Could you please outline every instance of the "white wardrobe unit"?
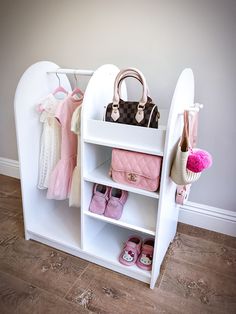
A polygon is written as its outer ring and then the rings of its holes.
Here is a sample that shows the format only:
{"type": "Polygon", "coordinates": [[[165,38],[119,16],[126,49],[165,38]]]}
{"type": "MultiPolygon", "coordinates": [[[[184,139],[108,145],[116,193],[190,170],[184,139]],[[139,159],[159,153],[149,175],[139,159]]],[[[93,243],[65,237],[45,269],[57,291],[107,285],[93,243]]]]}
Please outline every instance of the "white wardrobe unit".
{"type": "MultiPolygon", "coordinates": [[[[193,74],[190,69],[185,69],[179,77],[168,114],[160,109],[161,117],[158,129],[154,129],[111,123],[103,121],[104,107],[112,100],[114,80],[119,70],[115,65],[103,65],[94,72],[90,71],[77,70],[77,73],[91,75],[84,97],[82,114],[81,157],[81,191],[82,201],[81,208],[69,207],[68,201],[47,200],[45,191],[37,189],[39,149],[40,145],[41,125],[35,106],[37,102],[55,89],[58,85],[58,80],[55,74],[48,72],[57,72],[58,66],[51,62],[43,61],[30,66],[23,75],[17,87],[15,98],[15,115],[20,168],[25,230],[25,238],[35,240],[74,255],[150,284],[150,288],[154,288],[165,253],[176,232],[178,217],[178,207],[175,203],[175,194],[176,186],[171,180],[169,176],[176,145],[181,134],[183,115],[183,110],[194,104],[194,83],[193,74]],[[163,157],[160,187],[157,192],[151,192],[120,184],[113,181],[108,174],[110,165],[111,151],[113,147],[142,152],[163,157]],[[94,182],[126,190],[130,193],[120,220],[114,220],[88,211],[94,182]],[[152,271],[145,271],[135,266],[128,267],[120,264],[118,258],[125,242],[130,235],[140,235],[143,239],[150,236],[155,237],[155,244],[152,271]]],[[[61,85],[68,90],[72,90],[67,76],[60,74],[61,85]]],[[[126,98],[126,88],[124,83],[122,89],[122,97],[126,98]]],[[[74,70],[59,70],[63,73],[73,73],[74,70]]]]}

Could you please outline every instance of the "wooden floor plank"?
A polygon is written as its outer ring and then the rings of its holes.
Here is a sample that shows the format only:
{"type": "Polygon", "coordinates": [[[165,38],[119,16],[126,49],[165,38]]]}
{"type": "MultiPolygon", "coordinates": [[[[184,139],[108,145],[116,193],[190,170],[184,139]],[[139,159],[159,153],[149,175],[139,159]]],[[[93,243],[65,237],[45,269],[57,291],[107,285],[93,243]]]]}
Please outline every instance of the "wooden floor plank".
{"type": "Polygon", "coordinates": [[[17,214],[22,212],[22,202],[21,197],[20,180],[1,175],[0,176],[0,209],[3,213],[3,210],[7,209],[6,213],[10,215],[13,214],[17,214]]]}
{"type": "Polygon", "coordinates": [[[222,274],[217,273],[213,270],[204,268],[197,265],[190,264],[186,262],[173,259],[169,259],[163,278],[160,285],[161,290],[175,295],[179,297],[179,299],[185,299],[196,302],[200,305],[205,305],[205,308],[210,310],[224,314],[236,313],[236,282],[232,277],[232,280],[222,274]]]}
{"type": "Polygon", "coordinates": [[[8,215],[6,212],[0,209],[0,237],[5,235],[8,234],[14,234],[22,238],[24,237],[24,231],[23,218],[21,214],[8,215]]]}
{"type": "Polygon", "coordinates": [[[60,296],[64,296],[68,290],[88,265],[88,262],[48,247],[33,241],[26,241],[22,239],[17,239],[12,245],[8,245],[4,251],[0,249],[0,270],[29,282],[54,294],[60,296]]]}
{"type": "Polygon", "coordinates": [[[236,249],[236,238],[231,236],[226,235],[198,227],[194,227],[186,224],[180,223],[178,223],[178,227],[177,229],[178,233],[183,234],[185,234],[193,237],[197,239],[205,239],[205,240],[220,244],[221,245],[231,247],[236,249]]]}
{"type": "Polygon", "coordinates": [[[31,284],[7,274],[0,272],[0,313],[5,314],[35,314],[33,313],[42,314],[55,314],[53,313],[62,314],[69,314],[84,313],[88,313],[87,310],[80,306],[69,303],[62,299],[56,296],[36,287],[31,284]]]}
{"type": "Polygon", "coordinates": [[[236,281],[236,249],[210,241],[200,238],[198,238],[184,234],[178,234],[172,244],[169,250],[168,255],[177,260],[201,266],[207,270],[205,271],[212,270],[221,274],[228,276],[236,281]]]}
{"type": "Polygon", "coordinates": [[[101,267],[91,264],[86,270],[66,296],[66,299],[71,302],[81,305],[94,313],[107,313],[111,314],[116,313],[135,313],[139,314],[150,313],[199,313],[213,313],[211,310],[207,311],[204,305],[198,303],[184,298],[181,298],[158,288],[152,290],[145,284],[101,267]]]}

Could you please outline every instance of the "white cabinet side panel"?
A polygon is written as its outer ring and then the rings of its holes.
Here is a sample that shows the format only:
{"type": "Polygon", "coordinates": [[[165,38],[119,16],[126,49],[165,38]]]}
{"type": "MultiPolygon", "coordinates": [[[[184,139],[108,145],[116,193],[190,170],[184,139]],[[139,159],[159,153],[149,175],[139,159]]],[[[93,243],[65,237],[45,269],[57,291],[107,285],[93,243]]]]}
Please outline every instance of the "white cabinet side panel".
{"type": "Polygon", "coordinates": [[[175,202],[175,198],[176,186],[170,178],[170,172],[177,145],[178,142],[181,135],[183,123],[183,117],[181,113],[190,106],[193,105],[194,97],[194,77],[191,69],[185,69],[181,74],[178,80],[172,100],[169,116],[167,127],[165,146],[162,170],[160,191],[157,224],[157,231],[155,243],[155,249],[153,263],[153,267],[151,283],[151,288],[154,288],[155,283],[159,274],[161,264],[170,243],[175,235],[177,226],[179,209],[175,202]]]}

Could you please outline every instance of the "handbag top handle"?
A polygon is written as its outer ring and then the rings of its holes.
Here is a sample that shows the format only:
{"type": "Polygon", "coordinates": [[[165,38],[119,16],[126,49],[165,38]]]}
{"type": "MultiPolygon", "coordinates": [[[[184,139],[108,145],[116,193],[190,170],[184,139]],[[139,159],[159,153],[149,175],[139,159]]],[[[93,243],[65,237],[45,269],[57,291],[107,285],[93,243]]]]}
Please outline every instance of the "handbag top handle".
{"type": "Polygon", "coordinates": [[[196,147],[197,136],[198,122],[198,112],[194,112],[194,113],[190,115],[189,112],[190,111],[185,111],[184,114],[184,127],[180,145],[182,144],[181,149],[183,151],[187,151],[189,147],[190,148],[196,147]]]}
{"type": "MultiPolygon", "coordinates": [[[[135,78],[142,84],[142,82],[141,78],[137,73],[133,72],[128,73],[128,72],[119,80],[118,85],[118,92],[120,96],[121,94],[121,87],[123,80],[130,77],[135,78]]],[[[149,89],[147,84],[147,95],[149,99],[150,97],[149,93],[150,95],[149,89]]]]}
{"type": "Polygon", "coordinates": [[[134,68],[128,68],[124,70],[122,70],[120,71],[117,76],[115,80],[114,87],[113,106],[119,108],[120,95],[119,90],[119,83],[125,78],[129,76],[131,76],[137,79],[141,82],[143,89],[142,96],[140,100],[138,105],[138,109],[142,109],[144,108],[146,103],[147,103],[147,87],[146,80],[142,73],[138,69],[134,68]]]}
{"type": "Polygon", "coordinates": [[[189,132],[189,111],[184,111],[184,125],[181,140],[180,144],[181,150],[182,152],[186,152],[188,151],[190,147],[189,132]]]}
{"type": "Polygon", "coordinates": [[[195,112],[191,114],[190,118],[189,135],[190,146],[193,148],[196,147],[197,140],[198,126],[199,113],[197,112],[195,112]]]}

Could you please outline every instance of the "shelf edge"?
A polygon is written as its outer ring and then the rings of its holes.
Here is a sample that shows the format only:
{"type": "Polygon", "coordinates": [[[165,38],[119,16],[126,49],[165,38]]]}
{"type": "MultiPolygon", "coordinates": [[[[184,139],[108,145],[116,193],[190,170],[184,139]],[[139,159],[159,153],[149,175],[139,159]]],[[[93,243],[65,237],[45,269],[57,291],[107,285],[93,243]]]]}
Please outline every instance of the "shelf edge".
{"type": "Polygon", "coordinates": [[[66,244],[59,243],[59,242],[49,238],[50,237],[43,236],[35,232],[33,232],[27,229],[28,235],[29,233],[29,238],[40,243],[42,243],[50,247],[83,259],[88,261],[99,265],[111,270],[127,276],[127,277],[136,279],[146,283],[150,284],[151,278],[151,272],[144,273],[138,269],[132,268],[131,269],[118,263],[118,262],[103,258],[99,255],[95,255],[89,250],[82,250],[66,244]]]}
{"type": "Polygon", "coordinates": [[[111,224],[126,228],[127,229],[133,230],[147,234],[154,236],[156,235],[156,232],[152,230],[147,229],[142,227],[138,227],[129,223],[124,222],[119,220],[117,220],[100,215],[98,215],[88,211],[84,211],[84,215],[91,217],[98,220],[104,221],[111,224]]]}
{"type": "Polygon", "coordinates": [[[158,156],[163,157],[164,153],[163,151],[159,151],[148,149],[142,149],[142,147],[134,146],[124,145],[120,143],[106,141],[98,140],[92,137],[88,137],[83,139],[84,143],[93,144],[98,145],[111,147],[123,149],[134,151],[138,151],[141,152],[158,156]]]}
{"type": "Polygon", "coordinates": [[[106,266],[104,267],[114,270],[113,268],[109,266],[109,264],[121,269],[121,270],[123,270],[118,272],[127,275],[128,272],[128,276],[134,278],[138,278],[136,277],[137,275],[140,281],[140,277],[148,279],[149,280],[142,280],[142,281],[149,283],[151,278],[151,272],[149,271],[143,271],[137,267],[137,269],[135,269],[135,265],[126,267],[128,266],[123,265],[117,261],[115,261],[110,259],[106,259],[98,255],[94,255],[89,249],[84,249],[84,253],[91,255],[95,258],[99,260],[101,261],[99,262],[104,262],[106,266]]]}
{"type": "Polygon", "coordinates": [[[127,185],[123,185],[115,182],[116,181],[112,181],[112,184],[109,183],[105,180],[101,180],[91,176],[88,175],[83,177],[83,180],[93,183],[103,184],[104,185],[108,186],[112,186],[112,187],[128,191],[129,192],[150,197],[157,199],[159,199],[159,193],[151,192],[145,190],[139,189],[135,189],[127,185]]]}

